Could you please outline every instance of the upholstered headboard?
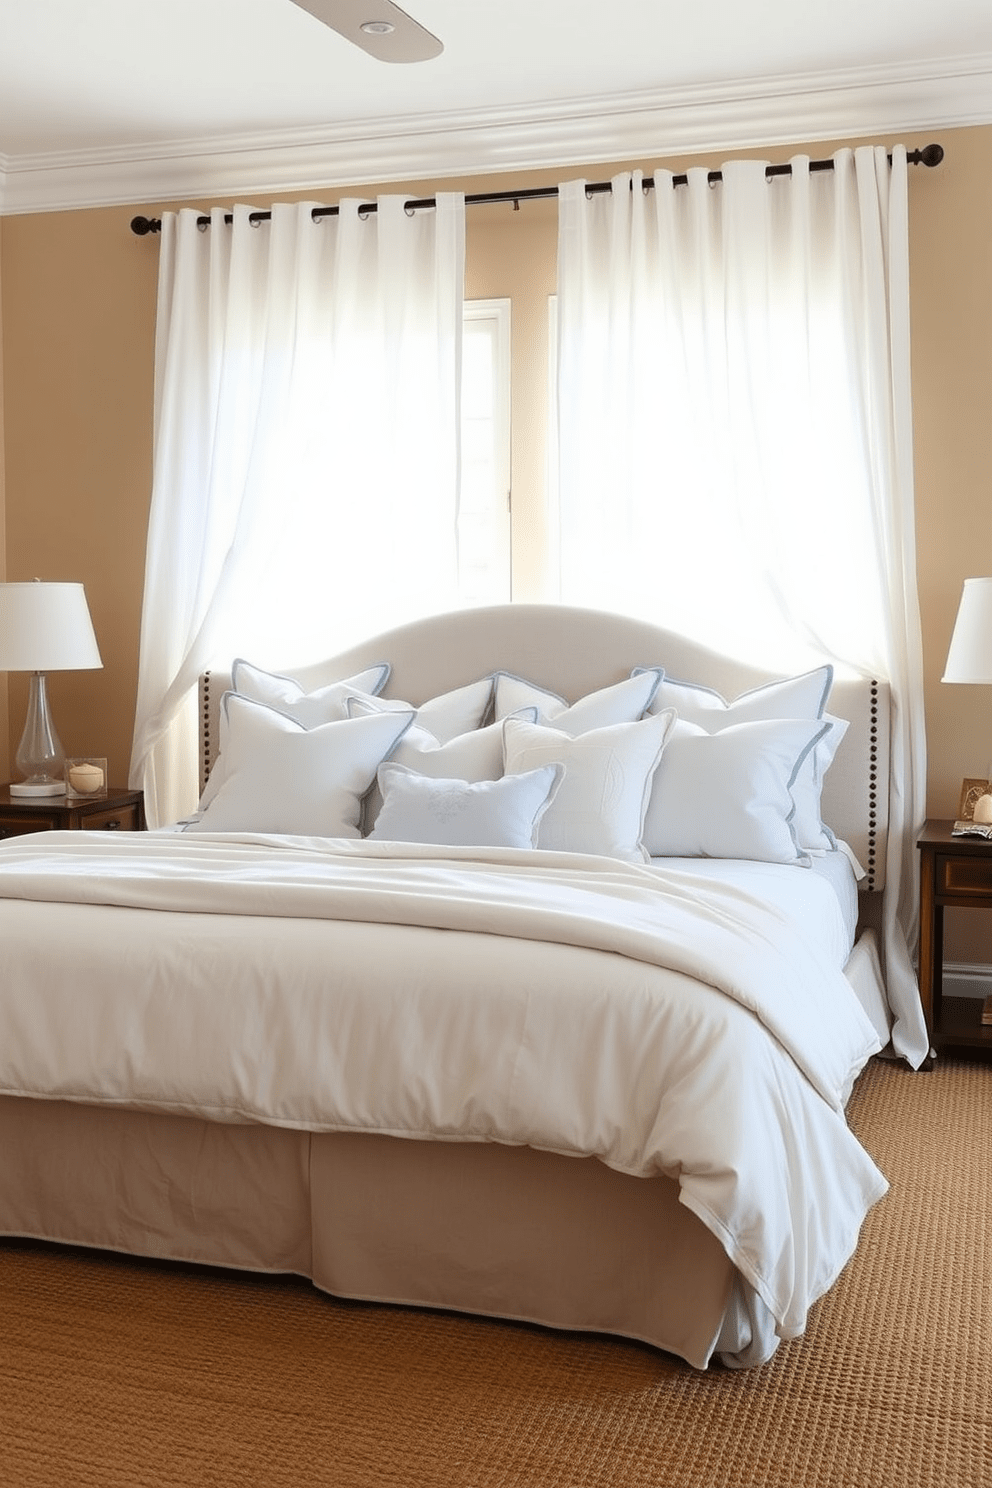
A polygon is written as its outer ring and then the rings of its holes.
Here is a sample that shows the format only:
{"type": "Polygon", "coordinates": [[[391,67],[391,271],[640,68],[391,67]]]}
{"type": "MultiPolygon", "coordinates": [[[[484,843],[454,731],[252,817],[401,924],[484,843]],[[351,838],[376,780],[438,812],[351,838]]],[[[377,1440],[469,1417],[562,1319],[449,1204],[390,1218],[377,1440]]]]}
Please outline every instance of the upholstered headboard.
{"type": "MultiPolygon", "coordinates": [[[[627,677],[634,666],[661,666],[671,678],[712,687],[728,699],[776,678],[776,674],[715,653],[682,636],[638,620],[593,610],[555,605],[515,604],[464,610],[430,617],[382,634],[325,661],[300,668],[279,668],[309,689],[346,677],[374,663],[389,661],[392,669],[384,694],[415,704],[498,670],[514,672],[571,700],[627,677]]],[[[827,705],[829,713],[850,723],[826,780],[822,800],[824,821],[850,846],[867,872],[861,888],[870,892],[884,887],[888,809],[889,697],[887,684],[867,679],[836,679],[827,705]]],[[[220,698],[230,685],[230,673],[215,671],[204,675],[200,684],[201,781],[205,781],[216,755],[220,698]]]]}

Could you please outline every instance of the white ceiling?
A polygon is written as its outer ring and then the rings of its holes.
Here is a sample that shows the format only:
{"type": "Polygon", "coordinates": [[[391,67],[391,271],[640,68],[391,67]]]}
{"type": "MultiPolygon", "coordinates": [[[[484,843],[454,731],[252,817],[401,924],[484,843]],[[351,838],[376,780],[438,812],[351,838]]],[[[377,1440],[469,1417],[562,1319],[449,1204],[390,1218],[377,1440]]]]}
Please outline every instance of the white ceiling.
{"type": "Polygon", "coordinates": [[[689,0],[409,0],[405,8],[445,45],[432,61],[407,65],[378,62],[289,0],[0,0],[0,212],[72,206],[452,175],[664,154],[880,132],[929,130],[992,121],[992,3],[987,0],[689,0]]]}

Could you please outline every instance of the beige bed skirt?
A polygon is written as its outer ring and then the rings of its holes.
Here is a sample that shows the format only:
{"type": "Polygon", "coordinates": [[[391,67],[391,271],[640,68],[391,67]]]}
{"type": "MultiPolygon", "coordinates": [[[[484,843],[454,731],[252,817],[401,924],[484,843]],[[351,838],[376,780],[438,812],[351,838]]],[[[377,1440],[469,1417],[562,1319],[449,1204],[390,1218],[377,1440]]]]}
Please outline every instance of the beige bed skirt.
{"type": "Polygon", "coordinates": [[[426,1143],[368,1134],[320,1134],[62,1102],[0,1097],[0,1233],[253,1271],[297,1273],[338,1297],[434,1307],[642,1339],[703,1368],[714,1351],[745,1355],[769,1319],[757,1319],[720,1244],[678,1200],[677,1183],[666,1178],[640,1179],[616,1173],[597,1162],[493,1144],[426,1143]]]}

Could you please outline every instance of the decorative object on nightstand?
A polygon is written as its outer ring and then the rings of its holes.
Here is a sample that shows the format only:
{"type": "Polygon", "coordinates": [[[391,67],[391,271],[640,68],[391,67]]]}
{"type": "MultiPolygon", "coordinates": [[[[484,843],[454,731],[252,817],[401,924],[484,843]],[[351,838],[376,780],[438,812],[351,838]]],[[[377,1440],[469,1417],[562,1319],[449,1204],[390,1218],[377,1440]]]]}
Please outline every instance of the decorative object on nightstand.
{"type": "Polygon", "coordinates": [[[962,783],[957,814],[952,829],[954,835],[992,839],[992,782],[985,779],[965,778],[962,783]]]}
{"type": "Polygon", "coordinates": [[[68,801],[106,797],[107,791],[107,759],[100,757],[72,757],[65,760],[65,793],[68,801]]]}
{"type": "Polygon", "coordinates": [[[65,794],[64,753],[49,712],[46,673],[55,671],[101,668],[102,663],[82,585],[75,583],[37,581],[0,584],[0,671],[26,671],[31,673],[29,702],[23,735],[14,760],[25,779],[8,787],[12,796],[45,797],[65,794]]]}

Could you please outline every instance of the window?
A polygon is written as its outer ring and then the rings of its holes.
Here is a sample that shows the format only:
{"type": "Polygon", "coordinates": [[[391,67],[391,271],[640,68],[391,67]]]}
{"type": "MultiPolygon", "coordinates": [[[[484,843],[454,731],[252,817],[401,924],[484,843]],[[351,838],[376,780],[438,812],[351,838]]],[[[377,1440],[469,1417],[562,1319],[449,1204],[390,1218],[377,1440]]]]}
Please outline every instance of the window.
{"type": "Polygon", "coordinates": [[[511,594],[510,489],[510,302],[507,298],[465,302],[462,377],[462,459],[458,526],[459,590],[462,602],[468,605],[508,602],[511,594]]]}

